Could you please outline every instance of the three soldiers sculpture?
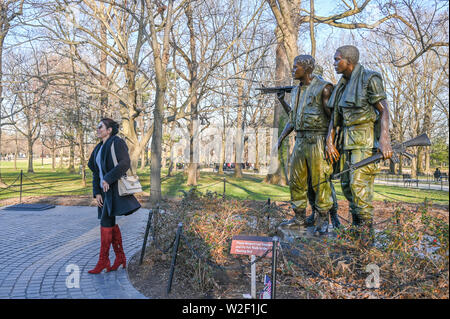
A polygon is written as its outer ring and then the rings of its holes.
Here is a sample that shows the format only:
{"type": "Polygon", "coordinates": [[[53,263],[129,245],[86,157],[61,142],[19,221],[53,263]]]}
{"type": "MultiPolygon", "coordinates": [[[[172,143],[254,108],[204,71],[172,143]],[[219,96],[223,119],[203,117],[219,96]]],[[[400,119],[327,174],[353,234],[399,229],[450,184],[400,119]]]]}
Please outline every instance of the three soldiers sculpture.
{"type": "Polygon", "coordinates": [[[371,156],[380,151],[383,159],[391,159],[392,153],[389,132],[389,112],[381,75],[365,68],[359,64],[359,50],[353,46],[344,46],[337,49],[333,59],[336,72],[343,75],[335,87],[317,74],[313,74],[315,66],[314,58],[308,55],[300,55],[295,58],[292,72],[293,78],[300,81],[299,86],[278,91],[278,98],[283,107],[289,114],[289,120],[278,141],[278,148],[285,137],[295,130],[296,137],[295,146],[290,159],[290,179],[291,205],[295,214],[294,218],[281,224],[280,228],[286,230],[295,230],[305,226],[314,226],[315,233],[322,234],[327,233],[329,214],[334,228],[340,226],[337,211],[337,201],[331,178],[333,171],[333,164],[337,164],[340,171],[349,170],[341,175],[341,184],[344,195],[348,201],[354,225],[359,235],[366,234],[368,239],[373,233],[373,207],[372,203],[374,178],[379,166],[376,162],[354,170],[350,169],[354,164],[371,156]],[[291,106],[284,101],[284,92],[291,90],[291,106]],[[306,211],[308,200],[312,208],[312,215],[307,218],[306,211]]]}

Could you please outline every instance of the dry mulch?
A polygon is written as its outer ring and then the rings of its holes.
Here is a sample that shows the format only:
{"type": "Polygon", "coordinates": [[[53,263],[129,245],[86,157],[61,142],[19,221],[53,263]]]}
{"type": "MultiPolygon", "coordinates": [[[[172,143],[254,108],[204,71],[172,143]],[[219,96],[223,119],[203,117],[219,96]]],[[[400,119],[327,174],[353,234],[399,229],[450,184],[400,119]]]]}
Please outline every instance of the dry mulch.
{"type": "MultiPolygon", "coordinates": [[[[182,266],[176,266],[171,291],[168,295],[167,289],[171,263],[171,250],[164,255],[152,245],[147,248],[143,264],[139,265],[140,252],[131,258],[128,267],[128,271],[131,282],[140,292],[150,298],[179,299],[216,299],[243,298],[243,294],[250,294],[250,275],[249,256],[231,255],[224,271],[213,268],[213,275],[215,283],[215,288],[202,294],[195,289],[183,273],[182,266]]],[[[305,282],[299,280],[297,285],[295,277],[280,273],[277,286],[277,299],[312,299],[329,298],[329,295],[325,296],[317,289],[305,289],[305,282]]],[[[382,228],[386,220],[391,216],[398,204],[393,203],[375,202],[374,222],[377,228],[382,228]]],[[[270,276],[271,268],[271,258],[265,258],[257,263],[257,293],[263,289],[263,279],[265,273],[270,276]]],[[[339,203],[339,213],[342,224],[346,224],[345,219],[351,222],[351,218],[348,214],[348,202],[342,199],[339,203]]],[[[429,210],[433,215],[443,217],[448,221],[448,206],[434,205],[429,210]]],[[[383,297],[374,292],[355,291],[350,293],[349,298],[378,298],[383,297]]],[[[417,204],[402,203],[404,208],[413,210],[417,208],[417,204]]],[[[330,290],[343,288],[336,284],[329,283],[330,290]]],[[[280,202],[275,205],[289,207],[286,203],[280,202]]],[[[311,287],[315,286],[315,278],[311,282],[311,287]]]]}

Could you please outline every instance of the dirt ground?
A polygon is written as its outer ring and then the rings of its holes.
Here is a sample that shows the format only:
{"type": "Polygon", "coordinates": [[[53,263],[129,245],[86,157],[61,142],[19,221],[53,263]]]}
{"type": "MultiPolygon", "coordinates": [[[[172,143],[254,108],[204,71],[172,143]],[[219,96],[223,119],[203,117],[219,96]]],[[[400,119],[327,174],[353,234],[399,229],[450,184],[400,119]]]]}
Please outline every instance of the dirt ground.
{"type": "MultiPolygon", "coordinates": [[[[243,294],[250,294],[250,275],[249,256],[233,255],[227,263],[225,270],[213,269],[213,275],[216,288],[203,294],[193,292],[198,290],[193,288],[192,284],[183,274],[183,269],[178,266],[175,270],[171,290],[167,295],[171,258],[171,251],[163,255],[155,249],[148,248],[142,265],[139,265],[140,252],[134,256],[129,256],[127,271],[132,284],[143,294],[149,298],[178,299],[192,298],[197,299],[216,299],[243,298],[243,294]]],[[[22,199],[22,203],[43,203],[68,206],[95,206],[92,196],[56,196],[54,197],[26,197],[22,199]]],[[[281,299],[314,298],[321,298],[319,293],[305,289],[304,285],[293,285],[293,277],[288,280],[280,280],[277,284],[277,298],[281,299]]],[[[374,214],[374,223],[378,228],[387,219],[391,217],[396,205],[395,203],[381,202],[374,202],[375,209],[374,214]]],[[[265,258],[257,263],[257,294],[263,289],[263,280],[264,274],[270,275],[271,267],[271,258],[265,258]]],[[[348,212],[348,201],[340,200],[338,213],[342,224],[346,225],[352,219],[348,212]]],[[[433,215],[443,217],[448,223],[449,213],[449,207],[442,205],[433,205],[430,210],[433,215]]],[[[19,199],[0,200],[0,206],[7,206],[19,203],[19,199]]],[[[144,208],[151,208],[146,198],[137,197],[144,208]]],[[[419,205],[415,204],[402,203],[405,207],[415,209],[419,205]]],[[[288,207],[285,202],[275,202],[276,205],[288,207]]],[[[376,293],[364,296],[368,298],[377,298],[376,293]]],[[[177,201],[176,198],[170,201],[177,201]]]]}

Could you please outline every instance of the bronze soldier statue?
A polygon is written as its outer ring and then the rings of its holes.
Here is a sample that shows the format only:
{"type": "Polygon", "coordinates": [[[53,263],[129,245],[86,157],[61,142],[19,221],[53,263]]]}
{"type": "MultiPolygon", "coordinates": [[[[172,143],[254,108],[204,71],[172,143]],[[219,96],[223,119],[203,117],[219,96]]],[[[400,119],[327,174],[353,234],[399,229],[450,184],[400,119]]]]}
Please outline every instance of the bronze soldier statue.
{"type": "MultiPolygon", "coordinates": [[[[334,108],[333,115],[330,122],[326,144],[326,150],[327,158],[336,163],[340,157],[339,167],[341,171],[347,169],[351,165],[371,156],[380,150],[384,159],[389,159],[392,155],[392,150],[389,133],[389,110],[386,100],[386,96],[381,75],[377,72],[366,69],[359,62],[359,52],[356,47],[348,45],[337,49],[334,56],[334,66],[337,73],[343,75],[335,87],[329,100],[329,106],[334,108]],[[337,149],[335,143],[335,135],[338,127],[342,130],[342,143],[339,147],[341,154],[337,149]]],[[[371,241],[373,233],[373,207],[372,203],[374,178],[378,168],[376,162],[341,175],[341,184],[344,195],[349,202],[354,226],[363,241],[371,241]]]]}
{"type": "Polygon", "coordinates": [[[300,84],[292,89],[291,96],[292,109],[284,100],[284,93],[279,93],[278,97],[285,110],[289,110],[289,121],[279,139],[278,146],[280,146],[282,141],[292,130],[296,130],[296,140],[294,149],[290,159],[290,178],[289,182],[291,195],[291,205],[295,213],[294,218],[280,225],[282,229],[296,230],[309,225],[306,219],[306,211],[308,200],[308,191],[315,215],[310,222],[315,224],[315,230],[320,234],[328,232],[328,212],[332,209],[337,209],[335,197],[331,182],[328,180],[333,170],[332,164],[325,159],[325,140],[328,132],[329,120],[333,111],[326,105],[333,89],[332,84],[324,80],[319,76],[312,74],[315,66],[315,59],[309,55],[299,55],[294,60],[292,74],[294,79],[300,80],[300,84]]]}

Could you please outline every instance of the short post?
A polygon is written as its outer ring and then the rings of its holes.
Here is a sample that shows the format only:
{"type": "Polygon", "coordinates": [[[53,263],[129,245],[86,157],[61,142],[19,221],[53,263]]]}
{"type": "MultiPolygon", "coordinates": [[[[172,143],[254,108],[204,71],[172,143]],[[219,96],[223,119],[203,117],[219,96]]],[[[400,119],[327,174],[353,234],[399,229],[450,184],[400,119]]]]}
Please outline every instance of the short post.
{"type": "Polygon", "coordinates": [[[23,170],[21,170],[20,173],[20,199],[19,203],[23,202],[22,201],[22,197],[23,181],[23,170]]]}
{"type": "Polygon", "coordinates": [[[255,255],[251,255],[251,297],[254,299],[256,299],[256,263],[256,259],[255,255]]]}
{"type": "Polygon", "coordinates": [[[272,254],[272,275],[271,294],[271,299],[275,299],[276,295],[276,278],[277,258],[277,248],[279,240],[280,239],[276,236],[275,235],[272,239],[273,243],[272,254]]]}
{"type": "Polygon", "coordinates": [[[151,225],[153,213],[153,212],[152,208],[149,212],[148,219],[145,232],[144,239],[142,247],[141,254],[140,258],[139,265],[142,265],[143,260],[145,252],[146,245],[149,232],[151,225]]]}
{"type": "Polygon", "coordinates": [[[226,178],[224,178],[223,181],[223,199],[225,199],[226,189],[226,178]]]}
{"type": "Polygon", "coordinates": [[[181,235],[182,229],[182,225],[181,221],[178,225],[177,231],[176,233],[176,237],[172,253],[172,259],[170,272],[168,285],[167,290],[167,294],[169,294],[170,293],[172,284],[173,276],[175,268],[177,253],[179,244],[179,240],[181,235]]]}

